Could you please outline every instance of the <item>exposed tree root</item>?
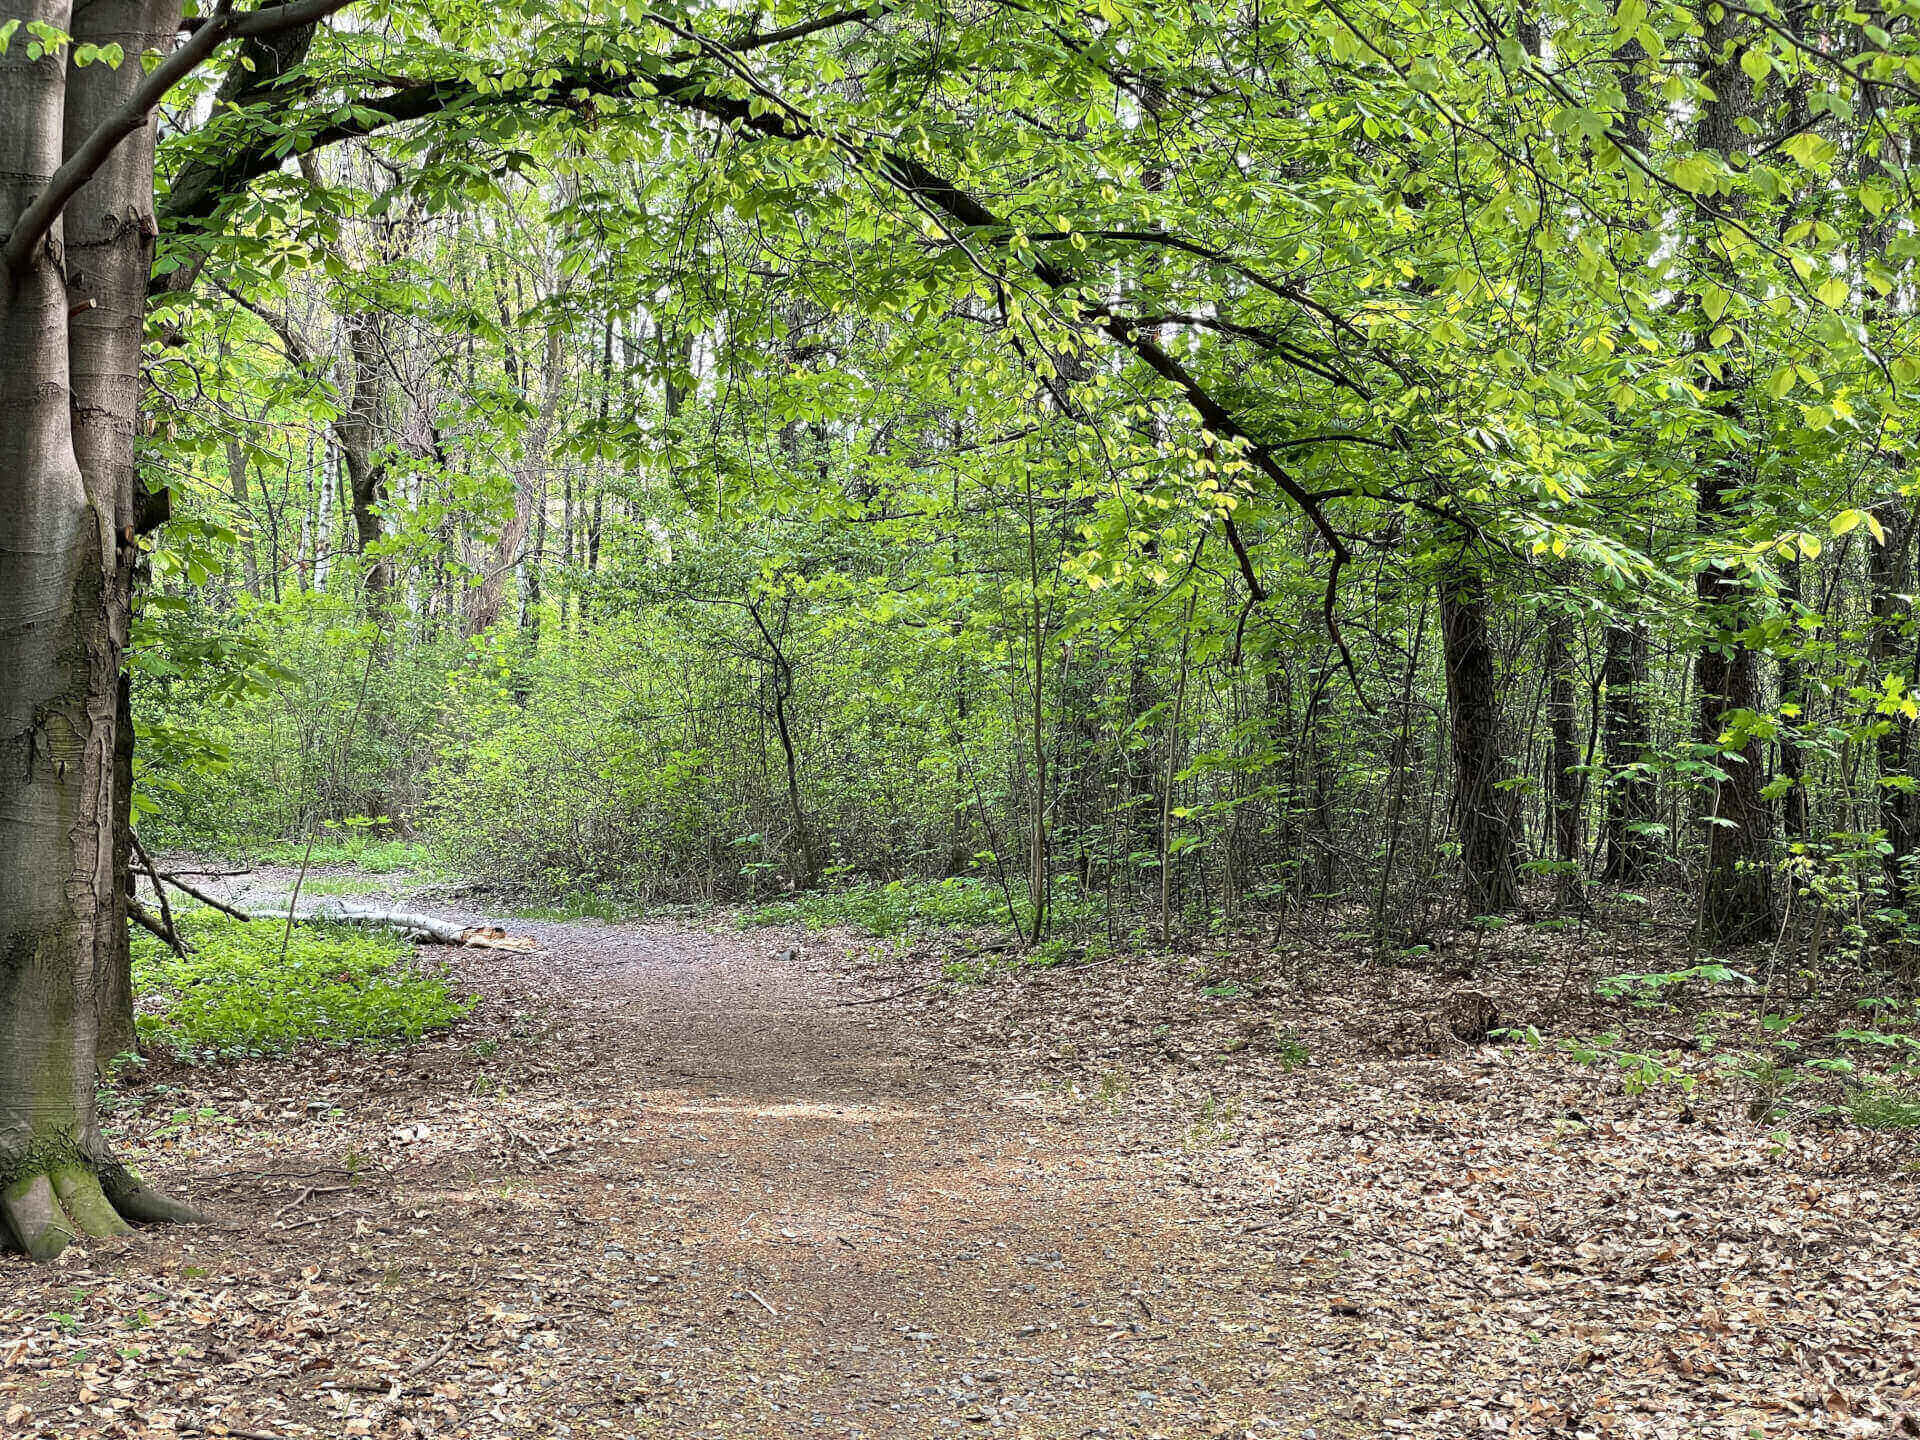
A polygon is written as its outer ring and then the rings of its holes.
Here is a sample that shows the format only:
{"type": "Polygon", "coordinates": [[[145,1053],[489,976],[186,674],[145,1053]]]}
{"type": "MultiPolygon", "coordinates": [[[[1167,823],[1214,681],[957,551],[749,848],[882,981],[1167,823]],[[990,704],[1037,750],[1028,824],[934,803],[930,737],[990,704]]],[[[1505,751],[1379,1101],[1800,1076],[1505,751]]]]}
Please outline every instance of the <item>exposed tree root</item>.
{"type": "Polygon", "coordinates": [[[105,1238],[131,1233],[133,1221],[148,1223],[195,1223],[207,1219],[201,1212],[148,1186],[125,1167],[111,1162],[98,1168],[78,1160],[64,1160],[26,1171],[0,1190],[0,1242],[8,1242],[37,1261],[50,1261],[81,1236],[105,1238]]]}

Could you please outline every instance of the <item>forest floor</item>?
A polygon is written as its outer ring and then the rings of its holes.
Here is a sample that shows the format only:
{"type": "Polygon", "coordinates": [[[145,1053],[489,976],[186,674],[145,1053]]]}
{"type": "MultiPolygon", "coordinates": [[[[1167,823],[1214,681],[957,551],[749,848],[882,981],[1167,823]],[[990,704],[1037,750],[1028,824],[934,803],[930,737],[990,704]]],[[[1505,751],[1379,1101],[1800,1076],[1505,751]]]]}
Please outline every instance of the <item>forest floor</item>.
{"type": "Polygon", "coordinates": [[[1550,1045],[1463,1044],[1433,1022],[1465,974],[1509,1016],[1593,1027],[1563,999],[1591,935],[1450,961],[1451,972],[1393,969],[1298,945],[1197,958],[1121,958],[1043,970],[953,959],[952,947],[667,921],[516,921],[538,952],[429,949],[479,1001],[457,1026],[408,1049],[355,1048],[152,1073],[117,1096],[110,1120],[121,1152],[221,1222],[75,1246],[50,1268],[0,1260],[0,1436],[332,1436],[1153,1437],[1920,1435],[1920,1194],[1910,1139],[1806,1122],[1753,1123],[1743,1089],[1712,1080],[1691,1022],[1628,1019],[1670,1057],[1657,1066],[1550,1045]]]}

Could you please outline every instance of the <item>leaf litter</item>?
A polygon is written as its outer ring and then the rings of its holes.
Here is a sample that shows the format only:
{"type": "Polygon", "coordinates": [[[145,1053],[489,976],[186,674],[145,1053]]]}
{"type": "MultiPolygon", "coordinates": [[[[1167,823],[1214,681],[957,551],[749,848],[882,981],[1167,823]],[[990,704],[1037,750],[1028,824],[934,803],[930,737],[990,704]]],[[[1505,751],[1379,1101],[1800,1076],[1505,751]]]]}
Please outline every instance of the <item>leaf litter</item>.
{"type": "MultiPolygon", "coordinates": [[[[1460,977],[1367,963],[1334,943],[986,972],[981,985],[938,984],[949,958],[937,946],[897,955],[843,933],[793,940],[659,923],[528,923],[541,952],[456,951],[450,964],[482,1001],[472,1016],[421,1044],[152,1073],[121,1095],[109,1121],[122,1152],[225,1222],[73,1247],[52,1267],[0,1262],[0,1434],[10,1436],[756,1436],[1310,1437],[1403,1435],[1650,1436],[1920,1435],[1914,1176],[1907,1141],[1828,1126],[1755,1123],[1734,1087],[1651,1085],[1548,1046],[1461,1043],[1435,1027],[1460,977]]],[[[1504,1016],[1672,1029],[1672,1016],[1569,1016],[1569,939],[1559,951],[1489,950],[1471,978],[1504,1016]]],[[[1709,1056],[1674,1049],[1672,1074],[1709,1075],[1709,1056]]]]}

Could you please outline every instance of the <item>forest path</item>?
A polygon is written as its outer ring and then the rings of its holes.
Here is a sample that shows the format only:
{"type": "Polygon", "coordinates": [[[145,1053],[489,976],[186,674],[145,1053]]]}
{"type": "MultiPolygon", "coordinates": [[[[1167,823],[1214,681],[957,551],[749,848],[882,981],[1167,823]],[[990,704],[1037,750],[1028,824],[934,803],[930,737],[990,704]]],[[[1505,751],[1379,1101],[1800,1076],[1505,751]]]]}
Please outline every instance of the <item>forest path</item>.
{"type": "MultiPolygon", "coordinates": [[[[1191,1189],[1115,1151],[1096,1123],[1067,1121],[948,1057],[938,1031],[851,983],[838,952],[799,950],[786,932],[727,933],[671,923],[512,922],[542,945],[539,954],[434,950],[483,1001],[455,1035],[402,1052],[350,1052],[162,1076],[142,1108],[116,1121],[123,1152],[226,1218],[230,1229],[162,1231],[92,1248],[60,1282],[86,1289],[108,1346],[131,1296],[146,1295],[147,1325],[189,1325],[187,1355],[90,1382],[58,1424],[69,1426],[110,1393],[152,1424],[277,1436],[358,1434],[862,1437],[997,1434],[1039,1437],[1316,1434],[1274,1418],[1272,1352],[1244,1266],[1191,1189]]],[[[34,1400],[34,1418],[61,1414],[58,1386],[34,1400]]],[[[241,899],[259,905],[277,877],[264,876],[241,899]]]]}

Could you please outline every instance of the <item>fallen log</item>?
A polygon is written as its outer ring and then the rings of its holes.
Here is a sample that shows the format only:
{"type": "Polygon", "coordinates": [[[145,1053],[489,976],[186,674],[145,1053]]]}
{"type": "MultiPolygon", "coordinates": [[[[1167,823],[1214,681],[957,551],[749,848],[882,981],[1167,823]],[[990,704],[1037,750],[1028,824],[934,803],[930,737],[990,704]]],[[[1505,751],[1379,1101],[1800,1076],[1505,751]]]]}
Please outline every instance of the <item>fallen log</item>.
{"type": "MultiPolygon", "coordinates": [[[[378,905],[369,905],[331,897],[305,902],[291,912],[291,919],[297,922],[318,921],[328,923],[361,925],[388,929],[412,938],[447,945],[529,952],[537,949],[537,943],[529,937],[513,937],[495,925],[461,926],[426,914],[378,905]]],[[[256,918],[288,920],[288,909],[254,911],[256,918]]]]}
{"type": "MultiPolygon", "coordinates": [[[[319,921],[383,928],[449,945],[460,945],[465,928],[428,915],[385,906],[361,904],[342,899],[327,897],[304,902],[292,911],[291,918],[297,922],[319,921]]],[[[258,918],[285,920],[289,918],[288,909],[254,911],[258,918]]]]}

